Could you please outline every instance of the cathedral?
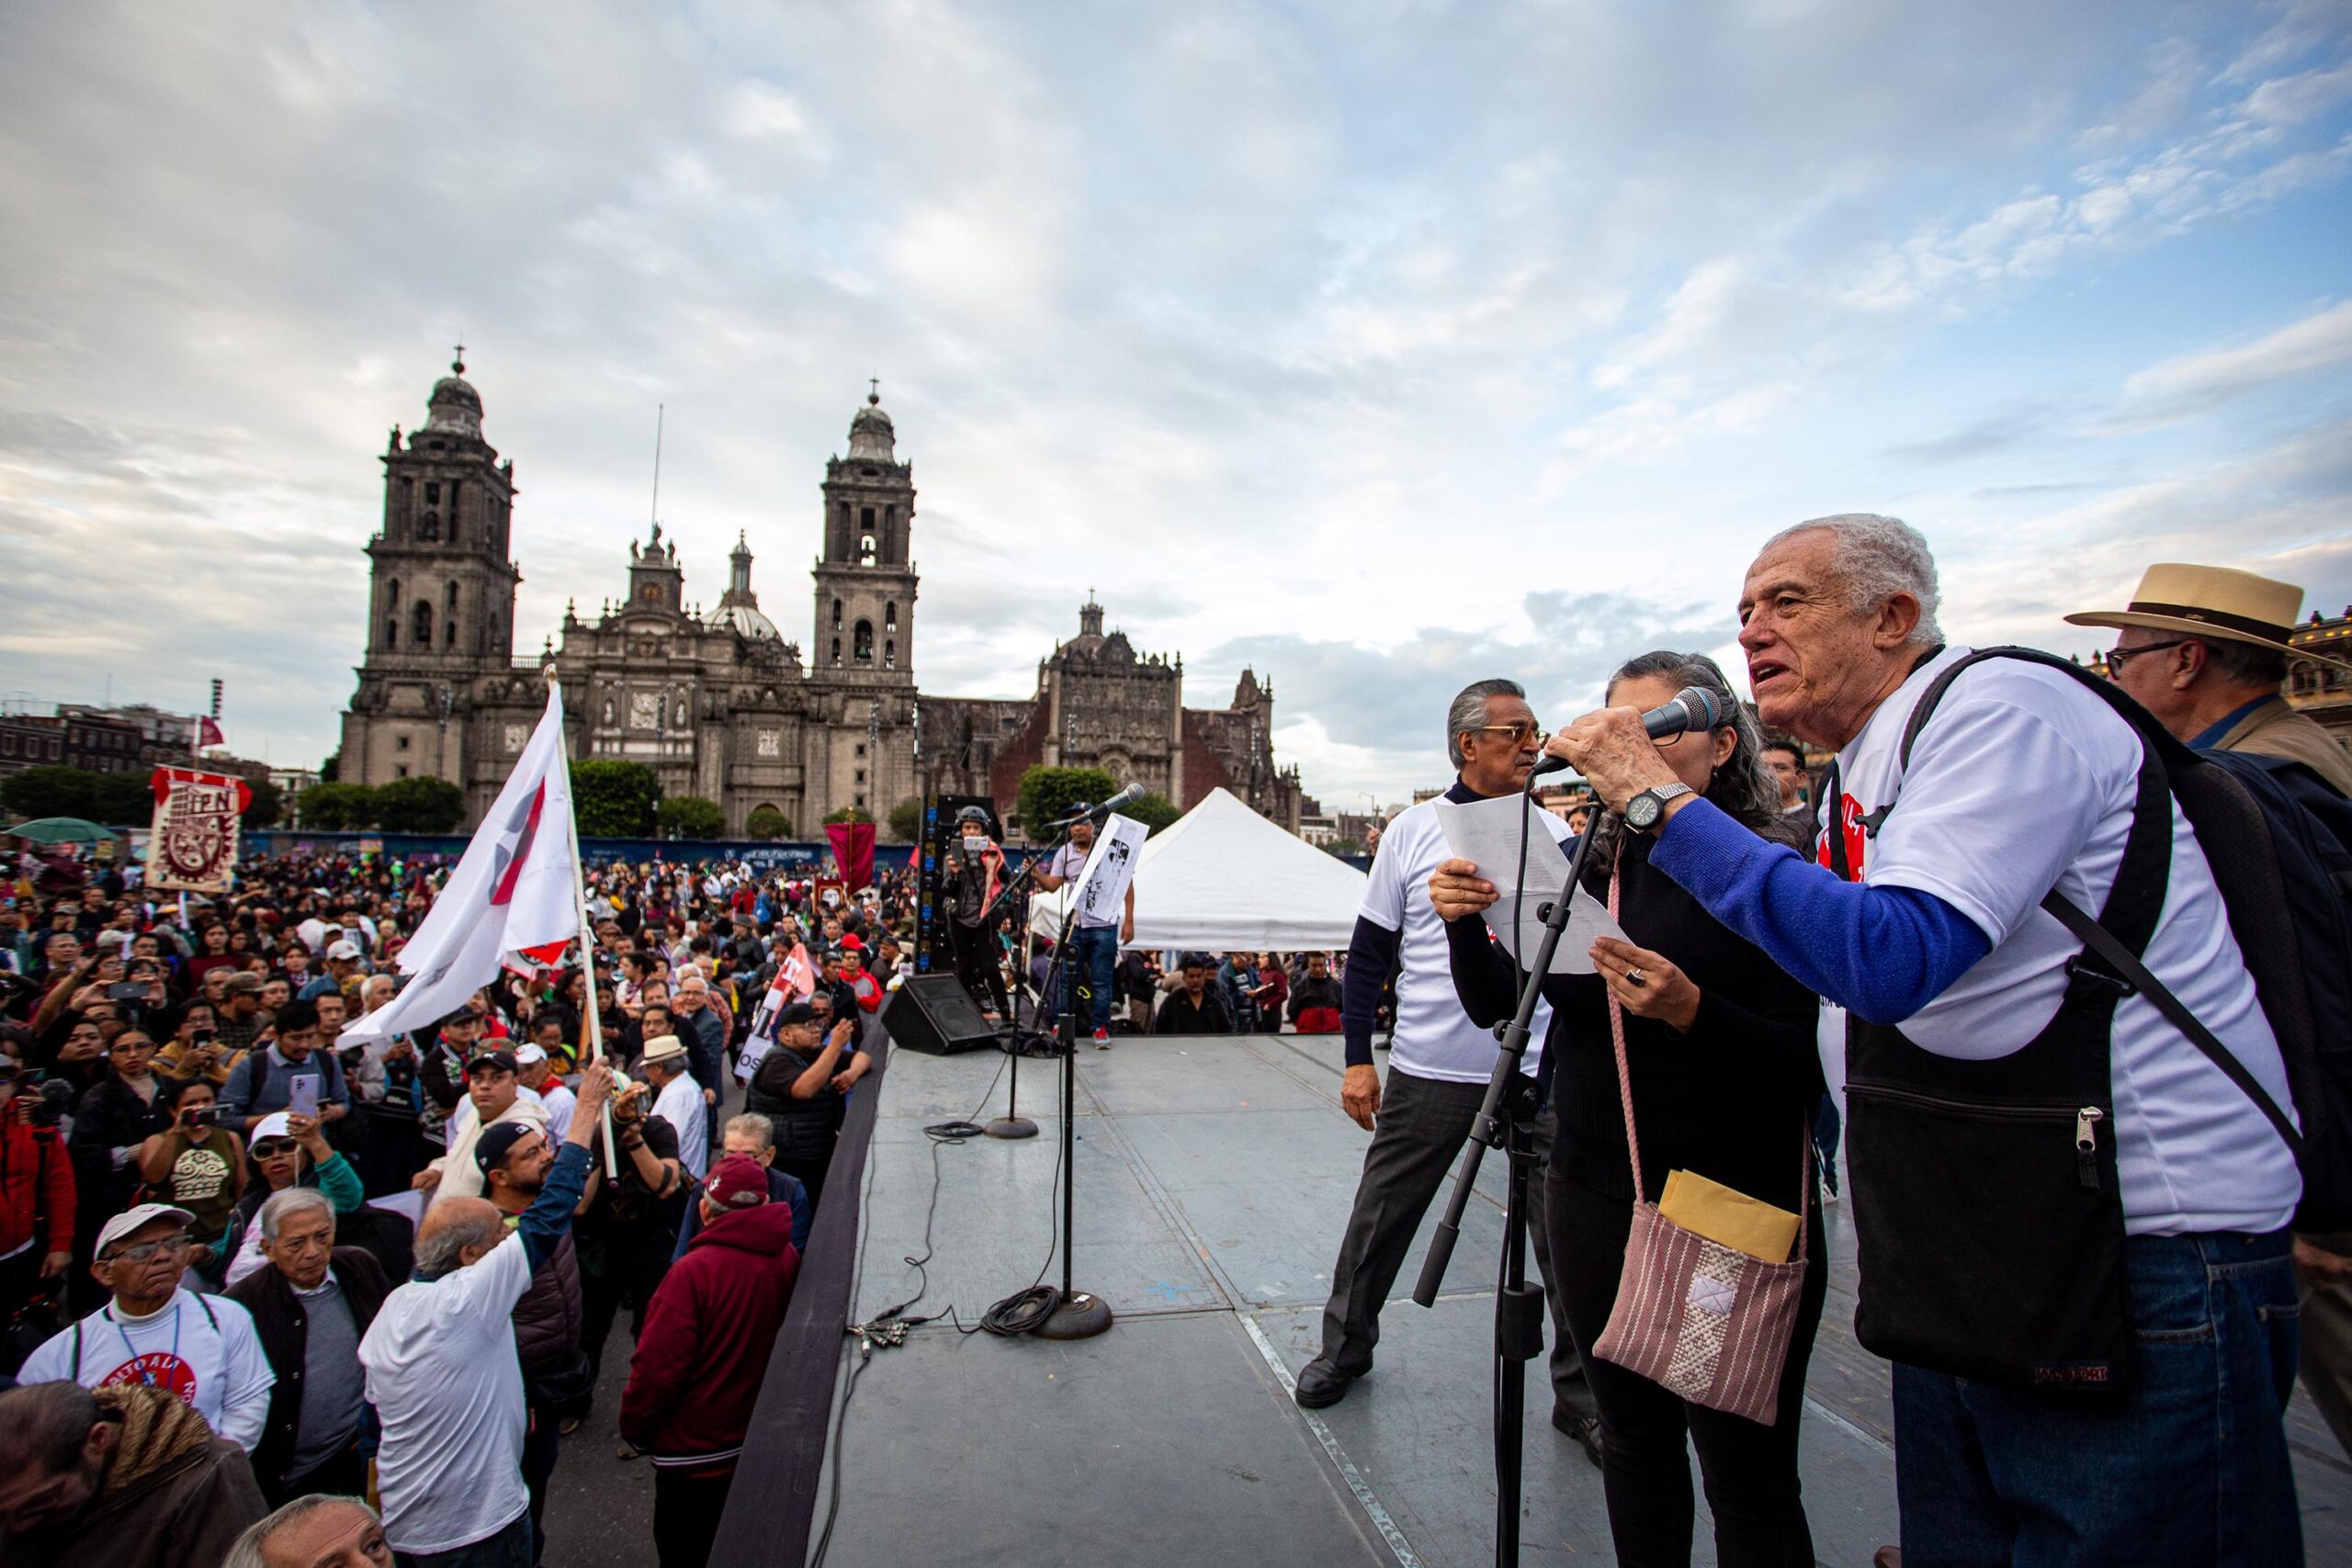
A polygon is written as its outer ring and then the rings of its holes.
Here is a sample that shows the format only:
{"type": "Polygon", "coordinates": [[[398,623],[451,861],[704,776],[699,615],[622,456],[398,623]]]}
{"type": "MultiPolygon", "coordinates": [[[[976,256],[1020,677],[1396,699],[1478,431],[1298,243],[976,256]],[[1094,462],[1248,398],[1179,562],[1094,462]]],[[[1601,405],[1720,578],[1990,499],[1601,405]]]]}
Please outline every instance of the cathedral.
{"type": "Polygon", "coordinates": [[[553,663],[562,684],[571,756],[639,761],[654,770],[663,798],[697,795],[719,805],[730,836],[743,836],[752,814],[769,807],[808,838],[829,813],[854,807],[882,820],[898,803],[933,792],[989,795],[1010,811],[1027,765],[1095,765],[1187,805],[1222,785],[1295,832],[1301,807],[1297,775],[1272,762],[1272,691],[1245,671],[1231,709],[1187,710],[1182,704],[1182,660],[1138,655],[1091,601],[1080,610],[1081,634],[1040,662],[1037,694],[1021,701],[918,697],[915,681],[912,464],[897,459],[895,430],[875,390],[852,418],[846,453],[827,460],[807,655],[758,606],[749,539],[738,536],[725,592],[707,612],[686,598],[684,565],[659,525],[628,549],[626,591],[585,619],[573,603],[537,658],[514,658],[514,466],[484,440],[481,401],[458,359],[432,389],[423,426],[390,434],[380,531],[368,544],[372,581],[366,655],[342,728],[341,778],[373,785],[416,774],[458,783],[472,823],[491,806],[545,706],[541,665],[553,663]]]}

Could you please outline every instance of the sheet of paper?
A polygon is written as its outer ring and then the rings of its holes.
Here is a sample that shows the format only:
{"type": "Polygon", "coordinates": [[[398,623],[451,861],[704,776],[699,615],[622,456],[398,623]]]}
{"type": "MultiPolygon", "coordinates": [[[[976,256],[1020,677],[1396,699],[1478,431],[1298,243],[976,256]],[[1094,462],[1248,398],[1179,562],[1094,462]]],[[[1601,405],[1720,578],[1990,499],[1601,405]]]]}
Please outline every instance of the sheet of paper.
{"type": "MultiPolygon", "coordinates": [[[[1440,799],[1433,804],[1453,856],[1476,863],[1482,877],[1497,886],[1500,897],[1484,912],[1487,923],[1504,948],[1523,964],[1532,960],[1544,934],[1541,908],[1558,897],[1567,870],[1566,851],[1537,819],[1541,807],[1526,807],[1526,883],[1523,898],[1515,901],[1523,807],[1516,795],[1463,803],[1440,799]],[[1520,923],[1513,929],[1514,907],[1520,908],[1520,923]]],[[[1593,974],[1589,949],[1601,935],[1623,939],[1624,933],[1600,901],[1579,887],[1571,904],[1569,923],[1553,953],[1551,974],[1593,974]]]]}
{"type": "Polygon", "coordinates": [[[1124,897],[1135,874],[1136,863],[1149,829],[1142,823],[1114,813],[1097,830],[1097,838],[1078,880],[1072,897],[1080,919],[1099,923],[1116,923],[1122,912],[1124,897]]]}
{"type": "Polygon", "coordinates": [[[409,1190],[369,1200],[367,1206],[401,1215],[409,1220],[412,1225],[420,1224],[424,1212],[428,1193],[423,1190],[409,1190]]]}

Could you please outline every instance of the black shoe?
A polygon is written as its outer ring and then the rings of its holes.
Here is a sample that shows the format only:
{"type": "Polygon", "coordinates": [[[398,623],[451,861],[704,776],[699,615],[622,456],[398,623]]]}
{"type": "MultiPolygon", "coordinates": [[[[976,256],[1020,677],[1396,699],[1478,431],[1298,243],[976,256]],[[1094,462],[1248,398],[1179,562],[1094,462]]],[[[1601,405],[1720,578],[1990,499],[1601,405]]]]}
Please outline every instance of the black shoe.
{"type": "Polygon", "coordinates": [[[1294,1398],[1301,1408],[1317,1409],[1335,1404],[1344,1398],[1355,1376],[1338,1371],[1320,1359],[1313,1360],[1298,1373],[1294,1398]]]}
{"type": "Polygon", "coordinates": [[[1592,1463],[1600,1467],[1602,1460],[1597,1416],[1579,1416],[1555,1406],[1552,1416],[1552,1423],[1555,1428],[1572,1438],[1582,1448],[1592,1463]]]}

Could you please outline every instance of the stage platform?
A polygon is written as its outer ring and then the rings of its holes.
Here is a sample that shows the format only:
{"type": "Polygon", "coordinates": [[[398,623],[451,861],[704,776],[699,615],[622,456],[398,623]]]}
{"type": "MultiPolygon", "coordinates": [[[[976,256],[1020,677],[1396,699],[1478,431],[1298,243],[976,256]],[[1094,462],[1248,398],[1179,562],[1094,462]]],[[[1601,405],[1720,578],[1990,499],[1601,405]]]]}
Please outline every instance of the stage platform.
{"type": "MultiPolygon", "coordinates": [[[[906,1562],[1000,1563],[1471,1565],[1491,1561],[1490,1340],[1503,1165],[1490,1157],[1442,1301],[1430,1311],[1408,1301],[1434,1210],[1385,1311],[1377,1369],[1334,1408],[1304,1413],[1288,1398],[1287,1382],[1317,1350],[1330,1268],[1368,1136],[1341,1112],[1336,1036],[1122,1037],[1107,1054],[1081,1047],[1078,1063],[1076,1282],[1110,1302],[1119,1320],[1105,1337],[1069,1344],[956,1333],[945,1318],[875,1354],[858,1378],[827,1466],[841,1467],[841,1502],[825,1562],[836,1568],[898,1568],[906,1562]]],[[[854,1312],[863,1320],[924,1289],[912,1316],[954,1309],[968,1328],[989,1304],[1045,1277],[1057,1282],[1058,1126],[1051,1111],[1057,1063],[1021,1062],[1021,1109],[1041,1127],[1035,1140],[933,1146],[924,1124],[1002,1111],[1007,1059],[992,1053],[938,1058],[900,1051],[889,1058],[867,1172],[854,1312]],[[930,1250],[927,1279],[904,1261],[930,1250]]],[[[1827,1212],[1836,1273],[1813,1364],[1802,1451],[1808,1510],[1821,1562],[1862,1565],[1896,1530],[1887,1368],[1852,1341],[1853,1249],[1842,1210],[1827,1212]]],[[[1598,1470],[1548,1423],[1549,1393],[1541,1360],[1530,1364],[1522,1558],[1527,1563],[1612,1562],[1598,1470]]],[[[2311,1561],[2352,1561],[2352,1472],[2317,1417],[2299,1400],[2292,1425],[2311,1561]]],[[[1694,1561],[1714,1562],[1702,1494],[1694,1561]]]]}

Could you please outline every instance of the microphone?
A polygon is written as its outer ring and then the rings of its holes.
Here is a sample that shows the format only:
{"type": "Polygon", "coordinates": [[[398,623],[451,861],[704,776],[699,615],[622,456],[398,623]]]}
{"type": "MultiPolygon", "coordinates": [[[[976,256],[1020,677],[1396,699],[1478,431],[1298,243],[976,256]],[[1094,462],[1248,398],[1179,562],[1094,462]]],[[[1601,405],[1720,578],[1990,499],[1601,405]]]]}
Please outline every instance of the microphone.
{"type": "Polygon", "coordinates": [[[1113,795],[1085,811],[1074,813],[1055,823],[1056,827],[1071,826],[1082,820],[1099,824],[1121,807],[1140,800],[1147,792],[1139,783],[1132,783],[1113,795]]]}
{"type": "MultiPolygon", "coordinates": [[[[1711,730],[1718,727],[1724,716],[1718,698],[1703,689],[1693,686],[1683,688],[1671,701],[1641,714],[1642,727],[1653,739],[1667,739],[1693,729],[1711,730]]],[[[1546,756],[1539,761],[1531,777],[1565,770],[1572,765],[1566,758],[1546,756]]]]}

